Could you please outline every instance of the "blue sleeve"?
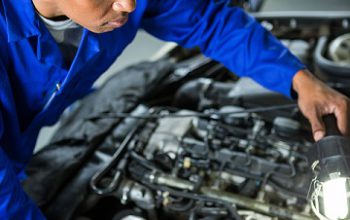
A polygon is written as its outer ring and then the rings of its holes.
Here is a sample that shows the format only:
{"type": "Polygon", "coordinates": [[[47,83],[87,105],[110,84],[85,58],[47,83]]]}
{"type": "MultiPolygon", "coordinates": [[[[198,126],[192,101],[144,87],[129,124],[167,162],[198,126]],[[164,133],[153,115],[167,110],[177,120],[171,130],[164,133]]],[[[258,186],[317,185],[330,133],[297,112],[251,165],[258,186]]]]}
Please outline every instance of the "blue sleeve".
{"type": "MultiPolygon", "coordinates": [[[[45,218],[42,214],[39,209],[31,200],[26,194],[23,189],[12,166],[11,160],[10,160],[1,146],[4,128],[4,125],[2,115],[2,103],[0,102],[0,220],[44,220],[45,218]]],[[[5,70],[0,58],[0,74],[5,74],[5,70]]],[[[0,89],[3,89],[3,83],[0,79],[0,89]]],[[[6,97],[1,97],[1,90],[0,92],[0,100],[6,99],[6,97]]]]}
{"type": "Polygon", "coordinates": [[[0,219],[5,220],[41,220],[45,219],[40,211],[25,193],[22,188],[12,168],[9,160],[4,152],[0,146],[0,219]]]}
{"type": "Polygon", "coordinates": [[[212,0],[149,0],[147,9],[143,18],[141,27],[151,34],[163,40],[175,42],[185,47],[193,47],[198,46],[205,55],[222,63],[233,72],[241,76],[248,76],[267,88],[281,93],[289,97],[291,96],[292,79],[296,72],[306,67],[294,56],[271,34],[267,31],[253,18],[241,9],[236,7],[228,7],[223,4],[217,4],[212,0]]]}

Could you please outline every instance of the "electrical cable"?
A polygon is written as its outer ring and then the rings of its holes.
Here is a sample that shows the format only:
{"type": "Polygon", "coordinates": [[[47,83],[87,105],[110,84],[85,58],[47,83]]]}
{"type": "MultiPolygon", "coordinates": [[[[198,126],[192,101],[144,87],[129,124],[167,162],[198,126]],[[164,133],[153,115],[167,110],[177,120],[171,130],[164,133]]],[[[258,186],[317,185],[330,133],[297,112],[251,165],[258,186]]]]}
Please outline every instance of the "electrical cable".
{"type": "Polygon", "coordinates": [[[174,189],[168,187],[162,186],[157,186],[148,182],[143,182],[144,184],[151,189],[156,191],[161,190],[159,191],[167,192],[171,195],[173,195],[189,199],[201,201],[212,202],[214,203],[223,205],[228,211],[235,220],[241,220],[241,218],[238,214],[236,208],[231,204],[227,202],[201,195],[194,193],[189,193],[182,191],[178,191],[174,189]]]}
{"type": "Polygon", "coordinates": [[[270,111],[285,109],[296,108],[299,106],[296,104],[286,104],[288,105],[283,105],[264,107],[260,107],[248,109],[240,110],[242,111],[222,112],[200,113],[182,114],[166,113],[168,114],[163,113],[155,114],[149,115],[151,114],[144,114],[132,115],[132,113],[105,113],[95,116],[91,116],[84,119],[86,120],[94,120],[110,118],[128,118],[145,119],[149,119],[172,118],[182,118],[191,117],[210,118],[214,119],[222,117],[231,117],[236,114],[249,113],[254,113],[270,111]]]}
{"type": "MultiPolygon", "coordinates": [[[[304,195],[298,192],[292,191],[289,189],[284,188],[284,187],[279,185],[277,182],[272,179],[267,179],[267,181],[266,183],[270,184],[272,187],[287,194],[301,199],[305,199],[306,197],[306,195],[304,195]]],[[[229,168],[231,169],[225,168],[224,171],[232,174],[241,176],[246,178],[255,180],[263,182],[265,179],[263,176],[255,174],[243,172],[244,171],[238,171],[240,170],[229,168]]]]}
{"type": "MultiPolygon", "coordinates": [[[[228,211],[234,219],[240,220],[241,219],[237,212],[236,208],[231,204],[227,202],[197,194],[195,193],[190,193],[183,191],[179,191],[165,186],[159,185],[155,185],[144,179],[136,179],[136,181],[140,182],[144,185],[151,189],[156,191],[159,190],[164,192],[168,192],[172,195],[179,197],[186,198],[186,199],[202,201],[211,202],[223,205],[228,211]]],[[[141,164],[139,165],[143,165],[145,164],[141,164]]]]}
{"type": "Polygon", "coordinates": [[[155,166],[157,165],[155,165],[151,162],[147,160],[141,156],[136,153],[135,151],[131,151],[130,155],[132,159],[133,159],[141,165],[150,170],[151,171],[162,171],[155,166]]]}
{"type": "Polygon", "coordinates": [[[183,205],[178,204],[174,203],[176,204],[169,204],[168,203],[167,208],[170,210],[174,212],[188,212],[191,208],[192,210],[192,208],[194,204],[194,200],[190,200],[185,204],[181,204],[183,205]]]}
{"type": "MultiPolygon", "coordinates": [[[[116,165],[125,167],[127,162],[127,157],[123,158],[123,156],[127,153],[128,149],[127,148],[133,137],[137,132],[139,129],[139,125],[138,125],[133,128],[133,129],[125,138],[113,155],[110,162],[101,170],[97,171],[91,178],[89,183],[90,187],[96,194],[101,195],[103,195],[108,194],[116,190],[122,178],[123,169],[117,169],[117,170],[114,175],[112,181],[106,186],[100,186],[99,184],[107,175],[108,177],[108,173],[112,171],[116,165]]],[[[138,123],[141,124],[141,122],[138,123]]]]}

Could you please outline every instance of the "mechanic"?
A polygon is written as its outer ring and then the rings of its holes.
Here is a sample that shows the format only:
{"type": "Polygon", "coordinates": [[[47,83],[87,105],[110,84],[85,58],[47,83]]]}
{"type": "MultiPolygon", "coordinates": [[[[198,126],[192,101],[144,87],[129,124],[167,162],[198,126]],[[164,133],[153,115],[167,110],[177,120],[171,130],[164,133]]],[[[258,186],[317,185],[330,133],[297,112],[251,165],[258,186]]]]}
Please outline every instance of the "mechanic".
{"type": "Polygon", "coordinates": [[[46,219],[22,189],[20,182],[25,176],[23,170],[31,157],[39,130],[43,125],[52,125],[67,106],[88,93],[93,83],[115,60],[133,39],[140,28],[163,40],[175,42],[185,47],[199,46],[204,54],[222,63],[232,71],[242,76],[248,76],[268,88],[290,97],[293,90],[297,93],[299,107],[311,124],[315,140],[319,140],[324,134],[324,127],[320,116],[333,112],[338,120],[338,126],[343,134],[348,134],[349,100],[314,77],[279,41],[239,8],[230,8],[222,4],[215,4],[213,0],[139,0],[136,7],[136,0],[1,0],[0,35],[0,200],[0,219],[46,219]]]}

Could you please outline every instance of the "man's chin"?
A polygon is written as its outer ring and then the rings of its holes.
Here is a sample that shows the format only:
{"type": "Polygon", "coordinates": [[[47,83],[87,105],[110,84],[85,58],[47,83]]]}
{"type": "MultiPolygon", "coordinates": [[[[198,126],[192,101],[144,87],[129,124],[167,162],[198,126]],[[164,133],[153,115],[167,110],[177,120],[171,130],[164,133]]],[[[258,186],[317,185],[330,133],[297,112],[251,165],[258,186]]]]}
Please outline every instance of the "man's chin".
{"type": "Polygon", "coordinates": [[[87,28],[88,30],[94,33],[99,34],[110,32],[118,28],[106,27],[102,27],[104,28],[92,29],[87,28]]]}

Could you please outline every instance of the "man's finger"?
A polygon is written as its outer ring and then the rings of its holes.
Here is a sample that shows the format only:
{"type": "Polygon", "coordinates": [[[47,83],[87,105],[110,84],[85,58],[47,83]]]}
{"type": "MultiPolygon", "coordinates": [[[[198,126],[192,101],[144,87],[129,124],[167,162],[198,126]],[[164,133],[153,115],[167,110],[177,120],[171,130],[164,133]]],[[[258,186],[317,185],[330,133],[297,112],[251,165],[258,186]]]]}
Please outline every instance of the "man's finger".
{"type": "Polygon", "coordinates": [[[335,113],[334,113],[337,119],[337,125],[341,133],[346,136],[349,135],[349,125],[350,119],[348,114],[347,113],[349,110],[349,103],[346,101],[344,101],[343,105],[338,108],[335,109],[335,113]]]}
{"type": "Polygon", "coordinates": [[[309,117],[309,120],[311,124],[314,139],[316,142],[318,141],[325,136],[325,127],[324,122],[323,122],[321,117],[316,113],[309,117]]]}

